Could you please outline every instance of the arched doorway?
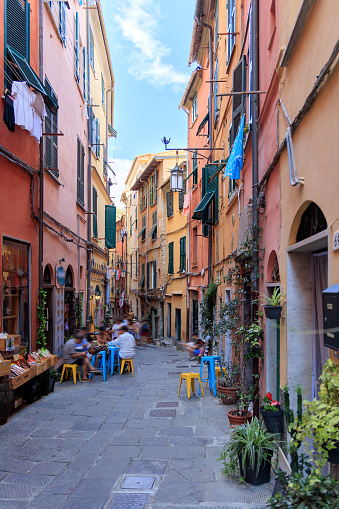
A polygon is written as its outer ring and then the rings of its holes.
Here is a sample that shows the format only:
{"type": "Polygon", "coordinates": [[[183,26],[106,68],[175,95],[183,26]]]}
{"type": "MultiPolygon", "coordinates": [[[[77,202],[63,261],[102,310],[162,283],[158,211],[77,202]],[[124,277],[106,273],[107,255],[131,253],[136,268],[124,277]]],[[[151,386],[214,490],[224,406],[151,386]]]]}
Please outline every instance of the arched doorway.
{"type": "Polygon", "coordinates": [[[290,237],[290,245],[287,250],[287,381],[291,388],[291,394],[296,392],[297,385],[302,385],[305,389],[305,398],[310,401],[316,394],[316,384],[324,363],[328,357],[328,350],[323,346],[322,321],[323,317],[322,302],[322,292],[328,285],[328,234],[326,218],[319,206],[315,202],[308,201],[303,204],[296,215],[291,228],[290,237]]]}
{"type": "MultiPolygon", "coordinates": [[[[266,320],[265,331],[265,366],[266,372],[266,392],[271,391],[276,399],[280,401],[280,321],[278,331],[278,322],[275,320],[266,320]]],[[[266,288],[266,296],[271,297],[276,287],[280,288],[280,273],[278,257],[276,251],[272,250],[268,258],[265,274],[266,288]]]]}
{"type": "Polygon", "coordinates": [[[64,330],[65,338],[68,339],[74,334],[76,327],[76,305],[75,290],[73,284],[74,279],[73,274],[73,270],[70,264],[66,269],[65,284],[64,312],[64,330]]]}

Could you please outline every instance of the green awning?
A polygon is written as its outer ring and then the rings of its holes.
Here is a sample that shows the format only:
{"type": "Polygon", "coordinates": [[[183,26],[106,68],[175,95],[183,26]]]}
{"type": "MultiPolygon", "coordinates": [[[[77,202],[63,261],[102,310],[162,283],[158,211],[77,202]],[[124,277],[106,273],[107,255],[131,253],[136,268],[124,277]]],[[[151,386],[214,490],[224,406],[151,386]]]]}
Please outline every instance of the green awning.
{"type": "Polygon", "coordinates": [[[200,124],[197,131],[196,136],[198,136],[205,125],[208,122],[209,118],[209,112],[208,112],[200,124]]]}
{"type": "Polygon", "coordinates": [[[141,236],[142,236],[146,229],[146,227],[142,227],[142,228],[138,236],[139,239],[141,236]]]}
{"type": "Polygon", "coordinates": [[[205,194],[205,195],[195,210],[192,216],[192,219],[202,219],[202,217],[204,210],[208,207],[212,200],[215,194],[215,191],[211,192],[209,192],[205,194]]]}
{"type": "Polygon", "coordinates": [[[52,98],[43,84],[30,66],[24,58],[11,47],[7,46],[7,52],[13,62],[19,69],[19,71],[24,81],[38,92],[41,93],[48,108],[54,113],[57,109],[57,105],[52,98]]]}
{"type": "Polygon", "coordinates": [[[148,237],[151,237],[154,233],[154,232],[157,228],[157,224],[154,224],[151,229],[149,234],[148,237]]]}

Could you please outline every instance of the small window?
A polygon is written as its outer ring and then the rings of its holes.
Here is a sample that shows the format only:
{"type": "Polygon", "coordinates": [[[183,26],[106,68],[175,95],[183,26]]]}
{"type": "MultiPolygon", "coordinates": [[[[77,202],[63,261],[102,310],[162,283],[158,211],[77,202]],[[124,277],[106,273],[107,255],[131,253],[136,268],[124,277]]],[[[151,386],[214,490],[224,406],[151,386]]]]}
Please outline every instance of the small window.
{"type": "Polygon", "coordinates": [[[198,163],[197,152],[196,150],[193,154],[192,160],[193,170],[192,169],[193,175],[193,185],[197,185],[198,183],[198,163]]]}
{"type": "Polygon", "coordinates": [[[65,47],[67,46],[66,39],[66,4],[64,1],[60,1],[62,2],[59,2],[59,31],[61,39],[65,47]]]}
{"type": "Polygon", "coordinates": [[[197,94],[195,94],[192,103],[192,125],[196,119],[198,115],[197,106],[197,94]]]}
{"type": "Polygon", "coordinates": [[[93,237],[96,238],[98,237],[97,215],[97,191],[95,187],[93,185],[93,190],[92,194],[93,198],[92,209],[93,215],[92,213],[93,223],[93,237]]]}
{"type": "Polygon", "coordinates": [[[95,72],[94,55],[95,54],[94,49],[94,40],[93,33],[91,27],[89,29],[89,57],[93,72],[95,72]]]}
{"type": "Polygon", "coordinates": [[[184,205],[185,191],[185,190],[179,192],[179,210],[182,210],[184,205]]]}
{"type": "MultiPolygon", "coordinates": [[[[235,0],[228,0],[227,8],[228,28],[228,32],[233,34],[235,31],[235,0]]],[[[235,35],[229,35],[227,38],[227,64],[229,63],[235,42],[235,35]]]]}

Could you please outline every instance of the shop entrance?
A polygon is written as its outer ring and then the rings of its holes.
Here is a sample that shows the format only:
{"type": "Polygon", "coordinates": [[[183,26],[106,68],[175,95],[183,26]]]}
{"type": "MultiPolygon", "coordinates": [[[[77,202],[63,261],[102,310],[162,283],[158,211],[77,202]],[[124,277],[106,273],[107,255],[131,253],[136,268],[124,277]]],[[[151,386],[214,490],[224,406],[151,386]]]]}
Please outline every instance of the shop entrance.
{"type": "Polygon", "coordinates": [[[75,290],[73,286],[73,272],[71,266],[67,266],[65,282],[64,307],[64,329],[65,341],[67,341],[74,333],[76,329],[76,307],[75,290]]]}
{"type": "Polygon", "coordinates": [[[176,342],[181,341],[181,309],[175,308],[175,338],[176,342]]]}

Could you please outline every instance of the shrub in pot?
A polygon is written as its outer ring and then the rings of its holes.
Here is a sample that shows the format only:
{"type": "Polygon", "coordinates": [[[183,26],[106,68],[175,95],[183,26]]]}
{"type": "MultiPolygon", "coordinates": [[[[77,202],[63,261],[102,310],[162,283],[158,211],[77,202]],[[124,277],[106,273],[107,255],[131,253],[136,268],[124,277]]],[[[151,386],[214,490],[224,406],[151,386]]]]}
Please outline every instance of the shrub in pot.
{"type": "Polygon", "coordinates": [[[238,364],[231,362],[225,364],[227,374],[218,378],[217,381],[217,385],[220,397],[223,404],[235,404],[237,397],[237,392],[239,389],[239,380],[240,370],[238,364]]]}
{"type": "Polygon", "coordinates": [[[251,387],[249,393],[238,390],[237,392],[236,409],[228,411],[227,414],[231,427],[233,427],[244,424],[246,422],[251,422],[253,416],[253,412],[249,411],[249,406],[253,399],[253,387],[251,387]]]}
{"type": "Polygon", "coordinates": [[[339,463],[339,449],[338,445],[339,439],[339,365],[334,364],[332,360],[329,359],[324,366],[322,373],[319,379],[320,386],[317,399],[314,399],[312,402],[304,401],[304,411],[301,422],[292,425],[296,432],[294,440],[303,442],[315,465],[314,470],[319,473],[329,459],[332,463],[339,463]],[[310,446],[309,439],[312,439],[312,450],[310,450],[310,446]]]}
{"type": "Polygon", "coordinates": [[[267,430],[272,433],[279,434],[283,433],[284,423],[284,416],[283,411],[280,406],[279,402],[273,400],[272,394],[268,392],[265,394],[264,401],[264,405],[260,409],[261,414],[263,417],[265,424],[267,430]]]}
{"type": "Polygon", "coordinates": [[[54,387],[56,382],[59,381],[60,381],[61,375],[60,373],[55,370],[51,370],[49,373],[49,390],[50,392],[54,392],[54,387]]]}
{"type": "Polygon", "coordinates": [[[229,477],[232,475],[240,475],[246,482],[256,485],[263,484],[270,481],[270,469],[272,457],[278,450],[277,436],[268,432],[262,426],[258,419],[254,418],[253,422],[248,422],[234,429],[219,458],[224,463],[224,473],[229,477]]]}

